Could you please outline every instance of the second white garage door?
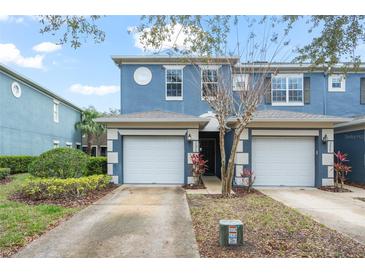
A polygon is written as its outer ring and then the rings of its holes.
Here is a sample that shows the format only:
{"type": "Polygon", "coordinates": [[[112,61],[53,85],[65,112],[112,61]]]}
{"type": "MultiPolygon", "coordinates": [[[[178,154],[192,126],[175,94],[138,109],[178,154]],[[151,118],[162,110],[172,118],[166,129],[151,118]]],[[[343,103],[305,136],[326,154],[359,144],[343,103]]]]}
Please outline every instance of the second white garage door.
{"type": "Polygon", "coordinates": [[[123,136],[123,171],[124,183],[135,184],[150,184],[154,183],[159,184],[184,184],[184,137],[166,136],[123,136]]]}
{"type": "Polygon", "coordinates": [[[255,185],[260,186],[314,186],[315,180],[315,148],[314,137],[253,137],[252,156],[252,162],[253,170],[256,174],[256,178],[255,185]]]}

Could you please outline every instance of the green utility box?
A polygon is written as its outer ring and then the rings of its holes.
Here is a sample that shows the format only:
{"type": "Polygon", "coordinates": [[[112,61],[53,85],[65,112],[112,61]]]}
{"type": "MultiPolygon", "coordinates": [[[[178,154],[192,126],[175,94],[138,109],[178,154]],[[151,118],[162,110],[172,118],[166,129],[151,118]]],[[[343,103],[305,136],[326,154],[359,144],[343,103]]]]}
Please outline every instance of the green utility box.
{"type": "Polygon", "coordinates": [[[220,220],[219,222],[220,244],[222,246],[238,246],[243,245],[243,223],[239,220],[220,220]]]}

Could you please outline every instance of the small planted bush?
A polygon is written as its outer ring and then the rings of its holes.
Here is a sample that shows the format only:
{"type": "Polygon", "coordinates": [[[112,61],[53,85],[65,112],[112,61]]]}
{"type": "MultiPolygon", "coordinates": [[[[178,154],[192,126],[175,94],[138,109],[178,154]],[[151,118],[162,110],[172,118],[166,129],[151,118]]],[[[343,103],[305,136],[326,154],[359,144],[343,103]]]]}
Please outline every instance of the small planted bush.
{"type": "Polygon", "coordinates": [[[106,188],[110,182],[111,177],[106,175],[95,175],[91,176],[76,178],[69,178],[65,179],[57,178],[41,178],[29,177],[21,187],[20,192],[21,196],[34,200],[57,199],[68,199],[77,198],[85,195],[92,191],[99,190],[106,188]]]}
{"type": "Polygon", "coordinates": [[[10,168],[0,168],[0,180],[6,179],[10,174],[11,171],[10,168]]]}
{"type": "Polygon", "coordinates": [[[105,157],[89,157],[87,165],[87,175],[102,174],[106,174],[107,172],[107,158],[105,157]]]}
{"type": "Polygon", "coordinates": [[[11,174],[24,173],[28,172],[28,166],[31,162],[37,158],[37,156],[0,156],[0,168],[10,168],[11,174]]]}
{"type": "Polygon", "coordinates": [[[62,178],[77,178],[83,176],[87,173],[88,156],[82,151],[70,148],[56,148],[46,152],[42,154],[29,165],[29,173],[33,175],[33,176],[45,178],[51,177],[62,178]]]}

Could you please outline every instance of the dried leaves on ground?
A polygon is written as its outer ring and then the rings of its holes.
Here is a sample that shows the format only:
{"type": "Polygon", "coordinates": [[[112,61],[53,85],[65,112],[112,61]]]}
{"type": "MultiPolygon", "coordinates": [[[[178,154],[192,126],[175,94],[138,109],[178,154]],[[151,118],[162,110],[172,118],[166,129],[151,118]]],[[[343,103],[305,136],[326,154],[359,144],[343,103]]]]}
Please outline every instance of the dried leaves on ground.
{"type": "Polygon", "coordinates": [[[323,186],[318,189],[329,192],[337,192],[339,193],[352,192],[351,190],[344,188],[337,188],[333,186],[323,186]]]}
{"type": "Polygon", "coordinates": [[[201,257],[365,257],[365,247],[352,239],[326,227],[290,208],[258,192],[247,195],[224,198],[218,196],[200,195],[188,195],[188,199],[195,232],[201,257]],[[240,247],[231,247],[227,248],[219,246],[219,228],[218,224],[220,219],[238,219],[244,222],[244,245],[240,247]]]}

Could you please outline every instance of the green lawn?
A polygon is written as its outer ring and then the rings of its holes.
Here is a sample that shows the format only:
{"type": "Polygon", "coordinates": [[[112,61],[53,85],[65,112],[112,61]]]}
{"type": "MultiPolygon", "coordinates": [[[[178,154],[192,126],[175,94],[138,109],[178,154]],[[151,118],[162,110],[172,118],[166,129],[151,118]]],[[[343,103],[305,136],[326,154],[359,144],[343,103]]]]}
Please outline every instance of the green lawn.
{"type": "Polygon", "coordinates": [[[43,233],[51,226],[61,219],[81,209],[82,208],[66,208],[61,206],[51,205],[29,205],[22,203],[12,201],[8,199],[9,194],[17,190],[27,174],[13,175],[11,183],[4,185],[0,185],[0,257],[7,257],[20,247],[25,245],[29,240],[43,233]]]}

